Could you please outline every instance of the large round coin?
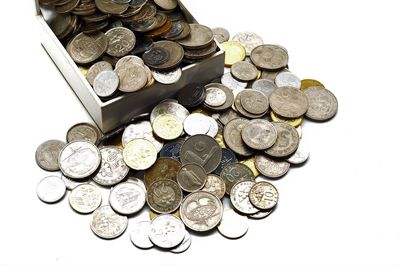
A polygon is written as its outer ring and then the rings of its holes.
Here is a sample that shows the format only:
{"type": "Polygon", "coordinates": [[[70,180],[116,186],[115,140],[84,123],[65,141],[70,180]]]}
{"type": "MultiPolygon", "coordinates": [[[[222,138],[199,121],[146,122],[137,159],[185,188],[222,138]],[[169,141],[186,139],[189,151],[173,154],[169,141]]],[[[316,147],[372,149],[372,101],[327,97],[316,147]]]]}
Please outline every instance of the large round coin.
{"type": "Polygon", "coordinates": [[[181,220],[175,216],[168,214],[164,214],[166,215],[161,215],[155,218],[152,222],[149,237],[153,244],[159,247],[169,249],[177,246],[184,240],[185,234],[185,227],[181,220]]]}
{"type": "Polygon", "coordinates": [[[148,78],[147,73],[143,65],[126,63],[121,66],[116,68],[115,70],[118,75],[120,80],[119,87],[118,89],[123,92],[135,92],[145,87],[148,82],[148,78]]]}
{"type": "Polygon", "coordinates": [[[65,143],[61,141],[57,140],[49,140],[45,142],[41,144],[40,144],[36,151],[35,155],[35,159],[38,166],[45,170],[50,171],[55,171],[59,170],[59,157],[60,153],[63,149],[65,147],[65,143]]]}
{"type": "Polygon", "coordinates": [[[330,119],[335,116],[338,110],[338,101],[333,93],[326,89],[322,89],[319,87],[310,87],[303,92],[307,98],[309,103],[309,107],[306,113],[306,117],[318,121],[325,121],[330,119]]]}
{"type": "Polygon", "coordinates": [[[271,209],[276,206],[279,196],[277,189],[270,183],[266,182],[258,182],[252,186],[248,195],[251,203],[256,207],[259,209],[263,210],[267,210],[271,209]]]}
{"type": "Polygon", "coordinates": [[[223,217],[220,223],[217,228],[220,233],[227,238],[232,239],[236,239],[241,237],[247,233],[249,225],[248,222],[248,217],[246,216],[237,214],[233,209],[225,209],[223,215],[223,217]]]}
{"type": "Polygon", "coordinates": [[[137,247],[143,249],[149,249],[153,247],[155,245],[149,240],[149,235],[151,227],[151,222],[149,221],[143,221],[135,223],[134,228],[131,232],[130,235],[130,239],[133,244],[137,247]]]}
{"type": "Polygon", "coordinates": [[[189,36],[183,39],[179,40],[178,39],[178,43],[187,49],[197,49],[205,47],[209,45],[214,39],[214,35],[213,31],[209,28],[203,25],[197,24],[189,24],[189,25],[191,29],[189,36]]]}
{"type": "Polygon", "coordinates": [[[99,142],[101,135],[100,131],[93,125],[89,123],[79,123],[74,125],[68,130],[67,134],[66,139],[68,143],[75,141],[80,141],[82,140],[90,142],[95,145],[99,142]]]}
{"type": "Polygon", "coordinates": [[[54,203],[62,199],[64,196],[66,192],[66,186],[62,179],[60,177],[56,176],[50,176],[41,180],[37,186],[37,195],[41,201],[48,203],[54,203]]]}
{"type": "Polygon", "coordinates": [[[180,187],[185,191],[191,193],[189,192],[194,192],[198,191],[204,187],[206,181],[207,175],[207,174],[204,169],[200,166],[196,164],[184,164],[186,165],[182,166],[177,175],[177,181],[180,187]]]}
{"type": "Polygon", "coordinates": [[[93,213],[92,218],[90,225],[91,229],[95,234],[101,238],[107,239],[111,239],[116,238],[122,234],[126,229],[128,224],[128,220],[126,216],[118,215],[120,214],[115,213],[109,205],[107,205],[99,208],[93,213]]]}
{"type": "Polygon", "coordinates": [[[255,182],[246,180],[245,181],[241,181],[236,183],[232,188],[230,194],[230,199],[232,204],[235,208],[235,209],[244,214],[254,214],[258,212],[260,210],[255,207],[254,207],[250,201],[249,197],[249,193],[251,189],[255,184],[255,182]]]}
{"type": "Polygon", "coordinates": [[[242,129],[247,126],[249,122],[249,120],[242,118],[237,118],[232,120],[224,127],[223,134],[224,140],[227,146],[233,151],[237,154],[243,156],[249,156],[253,154],[254,152],[253,150],[246,146],[242,139],[241,134],[242,129]]]}
{"type": "Polygon", "coordinates": [[[166,179],[162,179],[155,182],[149,186],[147,193],[147,202],[150,208],[154,211],[158,213],[171,213],[178,209],[181,203],[183,196],[182,191],[179,185],[175,182],[171,180],[166,179]]]}
{"type": "Polygon", "coordinates": [[[274,127],[277,131],[278,136],[276,141],[272,147],[265,151],[265,153],[271,156],[280,158],[282,157],[286,157],[294,153],[297,149],[299,145],[299,135],[294,127],[285,123],[279,122],[273,122],[274,127]]]}
{"type": "Polygon", "coordinates": [[[75,179],[82,179],[88,177],[94,173],[99,167],[101,163],[101,155],[99,150],[96,146],[91,143],[84,141],[78,141],[67,144],[63,149],[60,154],[59,161],[59,165],[62,172],[65,176],[75,179]]]}
{"type": "Polygon", "coordinates": [[[125,147],[123,151],[123,157],[126,164],[131,168],[135,170],[144,170],[149,168],[156,162],[157,156],[157,151],[154,145],[150,141],[143,139],[134,139],[128,143],[125,147]]]}
{"type": "Polygon", "coordinates": [[[125,163],[123,159],[123,152],[121,148],[114,146],[106,146],[102,148],[101,147],[100,151],[102,159],[101,167],[97,174],[92,179],[97,183],[104,186],[111,186],[116,184],[122,181],[127,175],[129,171],[128,167],[125,163]]]}
{"type": "Polygon", "coordinates": [[[180,158],[183,164],[194,163],[199,165],[204,168],[207,173],[213,172],[218,166],[221,161],[222,157],[222,152],[221,148],[218,143],[215,139],[209,136],[205,135],[195,135],[187,139],[181,147],[180,158]]]}
{"type": "Polygon", "coordinates": [[[243,180],[247,180],[254,181],[255,177],[253,171],[247,166],[241,163],[231,163],[226,166],[222,171],[220,177],[224,180],[226,187],[226,193],[229,195],[233,186],[238,182],[243,180]]]}
{"type": "Polygon", "coordinates": [[[110,193],[109,200],[110,205],[114,210],[120,214],[125,215],[131,215],[141,210],[144,206],[146,201],[145,196],[146,198],[146,193],[140,185],[136,183],[132,182],[125,182],[117,185],[112,189],[110,193]]]}
{"type": "Polygon", "coordinates": [[[79,213],[86,214],[90,213],[96,210],[101,204],[102,200],[102,196],[100,190],[96,187],[92,185],[88,184],[82,184],[73,189],[69,197],[69,201],[70,205],[75,211],[79,213]]]}
{"type": "Polygon", "coordinates": [[[277,138],[277,132],[273,124],[263,119],[256,119],[249,122],[247,126],[243,128],[241,133],[243,141],[250,147],[257,150],[265,150],[272,146],[275,142],[277,138]]]}
{"type": "Polygon", "coordinates": [[[269,99],[272,110],[277,114],[283,117],[288,118],[297,118],[305,114],[309,108],[309,104],[306,96],[303,92],[293,88],[289,87],[280,87],[271,94],[269,99]]]}
{"type": "Polygon", "coordinates": [[[100,32],[101,31],[91,34],[80,33],[73,38],[67,45],[66,49],[69,54],[74,61],[79,64],[87,64],[92,62],[98,59],[107,49],[108,44],[108,40],[104,33],[100,32]]]}
{"type": "Polygon", "coordinates": [[[145,172],[144,181],[145,184],[147,188],[153,183],[161,179],[169,179],[175,182],[177,181],[177,175],[179,170],[181,166],[180,162],[176,160],[171,158],[161,157],[161,158],[157,159],[156,163],[149,169],[145,172]]]}
{"type": "Polygon", "coordinates": [[[275,45],[260,45],[252,50],[250,57],[252,62],[259,68],[270,70],[278,70],[287,66],[288,64],[288,55],[287,51],[283,47],[275,45]]]}
{"type": "Polygon", "coordinates": [[[234,77],[242,81],[246,81],[246,82],[254,80],[257,78],[258,72],[257,68],[252,64],[248,62],[240,61],[235,63],[234,63],[231,68],[231,72],[234,77]]]}
{"type": "Polygon", "coordinates": [[[189,228],[195,231],[201,232],[208,231],[214,228],[218,225],[222,218],[223,211],[223,207],[221,201],[214,195],[210,193],[203,191],[200,191],[190,194],[184,199],[180,208],[180,212],[181,218],[185,225],[189,228]]]}

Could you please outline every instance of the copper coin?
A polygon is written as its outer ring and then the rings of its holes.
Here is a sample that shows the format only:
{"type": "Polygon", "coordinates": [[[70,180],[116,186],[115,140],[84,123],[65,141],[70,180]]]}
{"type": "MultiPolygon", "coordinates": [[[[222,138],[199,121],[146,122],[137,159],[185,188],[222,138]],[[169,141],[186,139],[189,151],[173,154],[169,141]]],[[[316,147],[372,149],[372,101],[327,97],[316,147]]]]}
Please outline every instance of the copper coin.
{"type": "Polygon", "coordinates": [[[171,158],[162,157],[157,159],[156,163],[149,169],[145,171],[144,182],[146,186],[147,187],[148,187],[154,182],[162,178],[168,179],[172,180],[176,182],[177,178],[177,174],[181,166],[180,162],[176,160],[171,158]]]}
{"type": "Polygon", "coordinates": [[[146,200],[151,210],[155,211],[155,212],[164,214],[171,213],[177,210],[179,207],[183,198],[182,190],[178,184],[174,181],[167,179],[161,179],[149,185],[147,192],[147,196],[146,200]]]}

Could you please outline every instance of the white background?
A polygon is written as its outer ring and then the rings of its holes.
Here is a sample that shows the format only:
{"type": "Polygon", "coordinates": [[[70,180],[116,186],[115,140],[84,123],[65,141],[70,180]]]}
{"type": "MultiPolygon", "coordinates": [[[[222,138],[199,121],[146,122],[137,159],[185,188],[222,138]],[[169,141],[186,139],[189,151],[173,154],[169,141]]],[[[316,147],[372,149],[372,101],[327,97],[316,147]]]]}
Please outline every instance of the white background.
{"type": "Polygon", "coordinates": [[[76,122],[91,121],[84,109],[41,46],[34,14],[33,1],[2,1],[0,50],[1,54],[1,125],[0,258],[0,264],[21,263],[51,264],[58,263],[116,263],[126,264],[151,263],[174,264],[199,263],[253,263],[298,264],[400,263],[400,175],[398,169],[400,98],[399,74],[400,50],[399,32],[400,18],[396,1],[327,1],[249,0],[243,1],[221,0],[189,0],[183,1],[200,22],[211,27],[224,26],[233,34],[245,30],[254,31],[263,37],[266,43],[281,44],[289,50],[290,69],[301,78],[316,78],[337,95],[340,111],[335,119],[328,123],[320,124],[305,122],[303,132],[311,150],[311,157],[305,166],[291,170],[286,177],[274,183],[280,191],[279,208],[269,217],[260,221],[251,221],[248,233],[240,240],[227,240],[217,232],[207,237],[193,237],[191,248],[184,254],[176,255],[154,249],[146,251],[135,248],[129,241],[130,227],[118,240],[106,241],[95,237],[89,227],[90,216],[80,216],[69,208],[67,198],[55,205],[46,205],[37,199],[35,191],[37,182],[48,174],[35,165],[34,153],[38,144],[47,139],[64,139],[67,129],[76,122]]]}

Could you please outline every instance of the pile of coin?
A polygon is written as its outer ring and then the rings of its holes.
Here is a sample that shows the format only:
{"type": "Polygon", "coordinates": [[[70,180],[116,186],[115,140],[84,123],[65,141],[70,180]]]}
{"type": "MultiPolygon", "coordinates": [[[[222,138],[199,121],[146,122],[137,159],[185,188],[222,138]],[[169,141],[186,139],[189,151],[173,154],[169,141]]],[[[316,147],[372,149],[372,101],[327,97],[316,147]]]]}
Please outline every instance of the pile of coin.
{"type": "Polygon", "coordinates": [[[174,99],[166,99],[153,108],[151,113],[139,116],[129,124],[107,135],[102,135],[95,126],[85,123],[77,124],[67,131],[67,143],[56,140],[45,141],[36,151],[36,161],[41,168],[50,171],[62,170],[62,177],[50,176],[40,181],[37,188],[38,197],[44,202],[52,203],[64,198],[67,189],[71,190],[69,200],[72,209],[81,214],[93,213],[90,227],[96,236],[109,239],[119,237],[127,228],[129,219],[145,207],[149,207],[149,220],[137,222],[131,230],[130,239],[135,246],[145,249],[155,246],[177,253],[185,251],[191,244],[190,230],[202,233],[216,229],[227,238],[234,239],[242,237],[248,231],[248,218],[259,219],[267,217],[276,209],[279,198],[278,189],[269,181],[275,181],[286,175],[292,164],[304,164],[310,154],[302,138],[302,124],[305,118],[319,122],[328,120],[335,116],[338,108],[336,97],[319,82],[311,79],[300,80],[288,70],[288,51],[281,46],[264,44],[261,38],[250,32],[239,33],[229,43],[229,32],[220,28],[213,31],[226,49],[226,65],[230,66],[220,80],[214,80],[206,85],[192,83],[182,89],[174,99]],[[100,187],[113,188],[109,191],[108,202],[103,205],[100,187]]]}

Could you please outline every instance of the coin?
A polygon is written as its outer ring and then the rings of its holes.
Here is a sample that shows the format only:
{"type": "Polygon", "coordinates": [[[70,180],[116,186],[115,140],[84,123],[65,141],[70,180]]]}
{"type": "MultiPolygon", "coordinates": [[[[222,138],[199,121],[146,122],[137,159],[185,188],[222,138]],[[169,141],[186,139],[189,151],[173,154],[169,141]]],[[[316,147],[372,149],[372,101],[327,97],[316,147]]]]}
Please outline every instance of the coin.
{"type": "Polygon", "coordinates": [[[209,104],[211,99],[205,101],[204,107],[212,111],[218,111],[218,112],[230,109],[234,101],[234,96],[231,90],[227,87],[221,84],[216,83],[213,83],[206,85],[206,89],[218,89],[218,91],[222,91],[224,94],[224,96],[218,97],[220,96],[216,97],[216,99],[211,103],[215,105],[213,106],[209,104]],[[221,102],[224,97],[226,99],[225,100],[223,104],[219,106],[215,106],[216,105],[220,103],[221,102]],[[220,101],[217,103],[215,102],[220,101]]]}
{"type": "Polygon", "coordinates": [[[253,173],[249,167],[243,164],[239,163],[232,163],[227,165],[226,165],[222,171],[220,177],[224,180],[226,187],[226,193],[229,195],[233,186],[238,182],[243,180],[247,180],[254,181],[254,177],[255,178],[253,173]]]}
{"type": "MultiPolygon", "coordinates": [[[[154,220],[156,217],[160,215],[161,214],[157,213],[150,209],[149,214],[150,220],[154,220]]],[[[170,214],[177,216],[176,217],[180,218],[180,213],[179,209],[174,212],[170,214]]]]}
{"type": "Polygon", "coordinates": [[[232,188],[230,194],[230,198],[231,202],[235,209],[244,214],[254,214],[258,212],[260,210],[253,206],[253,205],[250,201],[249,197],[249,193],[252,187],[256,184],[254,181],[245,180],[243,181],[237,182],[232,188]]]}
{"type": "Polygon", "coordinates": [[[96,94],[100,97],[109,97],[113,95],[116,91],[118,89],[119,83],[119,78],[117,74],[113,71],[105,70],[107,71],[103,71],[97,75],[95,79],[93,84],[93,88],[96,94]]]}
{"type": "Polygon", "coordinates": [[[147,203],[152,210],[158,213],[171,213],[177,210],[181,203],[183,196],[182,191],[179,185],[174,181],[167,179],[161,179],[154,182],[148,187],[147,196],[147,203]]]}
{"type": "Polygon", "coordinates": [[[59,157],[60,153],[65,146],[65,143],[61,141],[57,140],[48,140],[39,145],[35,153],[35,159],[38,166],[47,171],[55,171],[59,170],[59,157]]]}
{"type": "Polygon", "coordinates": [[[222,151],[220,147],[215,139],[209,136],[205,135],[196,135],[188,138],[183,144],[181,148],[180,154],[181,162],[184,164],[190,163],[194,163],[204,168],[207,173],[213,172],[218,166],[221,160],[222,156],[222,151]]]}
{"type": "Polygon", "coordinates": [[[187,231],[185,231],[185,236],[183,241],[176,247],[171,249],[170,252],[175,253],[182,253],[184,252],[190,247],[191,243],[191,236],[189,232],[187,231]]]}
{"type": "Polygon", "coordinates": [[[289,156],[293,154],[297,150],[299,143],[299,137],[296,129],[292,126],[285,123],[279,122],[273,122],[274,127],[275,127],[278,134],[277,140],[273,146],[265,151],[265,153],[271,156],[279,158],[289,156]]]}
{"type": "Polygon", "coordinates": [[[263,44],[264,43],[262,38],[256,34],[252,32],[241,32],[232,37],[232,41],[236,41],[240,43],[245,47],[247,56],[251,56],[250,55],[253,49],[263,44]]]}
{"type": "Polygon", "coordinates": [[[222,158],[220,163],[216,169],[214,171],[215,174],[220,175],[221,172],[225,166],[231,163],[239,162],[235,155],[231,150],[226,148],[222,148],[222,158]]]}
{"type": "Polygon", "coordinates": [[[278,160],[262,155],[256,155],[255,158],[255,165],[256,167],[260,172],[263,176],[274,179],[279,178],[285,175],[288,171],[290,167],[290,163],[287,162],[283,160],[278,160]]]}
{"type": "Polygon", "coordinates": [[[245,59],[246,55],[246,51],[244,47],[238,42],[230,41],[228,41],[221,44],[222,49],[225,51],[225,66],[230,66],[237,62],[242,61],[245,59]]]}
{"type": "Polygon", "coordinates": [[[140,211],[144,206],[146,202],[146,193],[140,185],[136,183],[130,182],[125,182],[117,185],[110,191],[109,200],[110,205],[113,209],[115,211],[120,214],[125,215],[131,215],[136,213],[140,211]]]}
{"type": "Polygon", "coordinates": [[[148,81],[147,74],[143,66],[142,66],[138,64],[129,64],[127,63],[124,65],[116,68],[115,70],[118,75],[120,80],[119,89],[120,91],[125,92],[134,92],[139,90],[145,87],[148,81]]]}
{"type": "Polygon", "coordinates": [[[249,157],[245,159],[240,161],[240,163],[245,165],[250,168],[254,175],[256,177],[260,175],[260,172],[256,169],[255,164],[255,158],[253,157],[249,157]]]}
{"type": "Polygon", "coordinates": [[[221,199],[224,197],[226,189],[225,184],[221,177],[217,176],[218,175],[209,174],[207,177],[206,182],[203,188],[202,187],[202,191],[208,192],[214,195],[218,198],[221,199]]]}
{"type": "Polygon", "coordinates": [[[121,148],[114,146],[105,146],[100,149],[102,159],[101,166],[99,170],[95,176],[93,176],[93,180],[98,184],[105,186],[112,186],[122,181],[127,175],[129,171],[128,167],[125,163],[123,157],[123,151],[121,148]]]}
{"type": "Polygon", "coordinates": [[[243,236],[247,233],[249,225],[248,224],[248,220],[247,216],[237,214],[233,209],[225,209],[223,215],[221,222],[217,227],[219,232],[225,237],[229,239],[237,239],[243,236]]]}
{"type": "Polygon", "coordinates": [[[188,37],[176,41],[185,48],[188,49],[197,49],[205,47],[212,43],[214,39],[214,35],[211,29],[206,26],[198,24],[189,24],[191,31],[188,37]]]}
{"type": "Polygon", "coordinates": [[[239,81],[233,78],[232,74],[229,72],[228,72],[224,74],[221,79],[221,83],[232,90],[241,89],[246,88],[248,83],[246,82],[239,81]]]}
{"type": "Polygon", "coordinates": [[[225,92],[221,89],[217,87],[208,87],[206,90],[206,96],[205,103],[213,107],[217,107],[223,105],[226,101],[226,96],[225,92]]]}
{"type": "Polygon", "coordinates": [[[213,29],[212,30],[214,34],[215,39],[221,44],[227,41],[229,41],[230,37],[229,31],[224,28],[220,27],[218,27],[213,29]]]}
{"type": "Polygon", "coordinates": [[[152,222],[149,237],[153,244],[159,247],[168,249],[173,248],[177,246],[184,240],[185,234],[185,227],[181,220],[173,215],[165,214],[166,215],[161,215],[155,218],[152,222]]]}
{"type": "Polygon", "coordinates": [[[299,146],[294,154],[287,159],[288,162],[292,164],[301,164],[305,162],[308,159],[309,155],[310,152],[308,147],[304,140],[301,140],[299,144],[299,146]]]}
{"type": "Polygon", "coordinates": [[[145,172],[144,181],[145,184],[147,188],[153,183],[161,179],[166,178],[164,179],[169,179],[175,182],[177,181],[177,177],[176,177],[181,166],[180,162],[174,159],[170,158],[159,158],[153,166],[145,172]]]}
{"type": "Polygon", "coordinates": [[[126,229],[128,224],[128,220],[126,216],[118,215],[120,214],[115,213],[109,205],[106,205],[101,207],[94,211],[90,225],[91,229],[98,237],[106,239],[112,239],[116,238],[122,234],[126,229]]]}
{"type": "Polygon", "coordinates": [[[183,123],[186,118],[190,114],[188,110],[181,105],[177,103],[169,101],[165,101],[157,105],[152,111],[150,117],[150,122],[154,124],[154,120],[159,116],[165,114],[171,114],[177,117],[180,122],[183,123]]]}
{"type": "MultiPolygon", "coordinates": [[[[182,33],[184,29],[184,25],[183,21],[174,21],[176,22],[172,22],[172,24],[170,30],[165,33],[162,37],[169,40],[173,40],[170,38],[174,38],[178,36],[182,33]]],[[[188,27],[190,28],[189,25],[188,27]]]]}
{"type": "Polygon", "coordinates": [[[171,142],[173,143],[168,143],[164,145],[160,152],[160,157],[172,158],[173,159],[180,161],[180,153],[181,143],[179,142],[171,142]]]}
{"type": "Polygon", "coordinates": [[[267,112],[269,107],[269,102],[267,97],[261,92],[256,90],[251,89],[247,89],[241,92],[240,93],[240,104],[243,108],[245,110],[250,113],[254,115],[259,115],[263,114],[267,112]]]}
{"type": "Polygon", "coordinates": [[[54,203],[62,199],[64,196],[66,192],[66,188],[65,184],[61,178],[57,176],[49,176],[44,178],[38,183],[37,188],[37,195],[40,200],[46,203],[54,203]]]}
{"type": "Polygon", "coordinates": [[[326,89],[321,89],[318,87],[311,87],[304,91],[304,93],[307,98],[309,103],[309,107],[305,115],[308,118],[317,121],[326,121],[334,117],[338,110],[338,101],[333,93],[326,89]]]}
{"type": "Polygon", "coordinates": [[[238,118],[239,118],[243,117],[237,113],[237,112],[230,108],[231,109],[226,110],[225,112],[221,113],[219,117],[219,121],[224,125],[228,124],[231,120],[238,118]]]}
{"type": "Polygon", "coordinates": [[[100,61],[94,64],[89,68],[87,73],[86,76],[87,81],[93,86],[94,81],[97,75],[103,71],[109,70],[113,70],[113,69],[112,65],[108,62],[104,61],[100,61]]]}
{"type": "Polygon", "coordinates": [[[296,118],[290,119],[282,117],[278,115],[272,111],[270,111],[270,116],[272,121],[277,122],[283,122],[288,124],[294,127],[298,127],[302,124],[303,120],[303,116],[296,118]]]}
{"type": "Polygon", "coordinates": [[[200,84],[193,83],[185,86],[179,91],[177,96],[178,102],[184,106],[189,108],[196,107],[202,104],[204,100],[206,95],[204,86],[200,84]]]}
{"type": "Polygon", "coordinates": [[[145,139],[151,142],[156,148],[158,152],[160,151],[163,146],[163,145],[162,141],[157,138],[155,138],[151,124],[149,121],[139,121],[131,124],[127,127],[125,129],[122,135],[122,145],[125,146],[132,140],[136,139],[141,138],[145,139]]]}
{"type": "Polygon", "coordinates": [[[182,61],[182,60],[184,56],[184,51],[182,47],[178,44],[172,41],[159,41],[154,43],[153,48],[161,47],[167,51],[169,55],[169,59],[164,63],[157,65],[153,65],[149,66],[154,70],[161,71],[166,71],[177,68],[182,61]]]}
{"type": "Polygon", "coordinates": [[[74,125],[68,130],[67,134],[66,139],[68,143],[75,141],[87,141],[95,145],[99,142],[101,135],[100,136],[100,131],[93,125],[89,123],[79,123],[74,125]]]}
{"type": "Polygon", "coordinates": [[[193,60],[201,60],[212,56],[216,51],[218,47],[214,40],[211,44],[199,49],[194,49],[190,50],[186,49],[185,52],[184,56],[186,59],[193,60]]]}
{"type": "Polygon", "coordinates": [[[72,179],[67,177],[62,174],[61,173],[61,178],[64,182],[68,190],[72,190],[78,186],[84,184],[89,184],[89,179],[72,179]]]}
{"type": "Polygon", "coordinates": [[[317,80],[311,79],[304,79],[302,80],[301,81],[301,85],[300,90],[303,91],[304,91],[311,87],[316,87],[325,88],[325,87],[322,83],[317,80]]]}
{"type": "Polygon", "coordinates": [[[123,157],[125,162],[131,169],[138,170],[144,170],[149,168],[155,163],[157,156],[157,151],[154,145],[149,141],[145,139],[134,139],[127,144],[123,150],[123,157]]]}
{"type": "Polygon", "coordinates": [[[113,0],[95,0],[96,7],[103,13],[115,15],[118,15],[124,13],[129,7],[129,5],[127,4],[118,4],[113,2],[113,0]]]}
{"type": "Polygon", "coordinates": [[[75,179],[82,179],[88,177],[94,173],[99,167],[101,162],[101,156],[100,152],[96,146],[86,141],[76,141],[71,143],[67,144],[61,152],[59,158],[59,166],[63,174],[68,177],[75,179]]]}
{"type": "Polygon", "coordinates": [[[152,71],[152,75],[156,81],[162,84],[166,84],[168,85],[176,83],[179,81],[182,75],[182,71],[180,67],[167,71],[152,71]]]}
{"type": "Polygon", "coordinates": [[[102,196],[100,190],[96,187],[92,185],[88,184],[82,184],[73,189],[69,197],[69,203],[72,208],[78,213],[87,214],[92,212],[96,210],[101,204],[102,200],[102,196]]]}
{"type": "Polygon", "coordinates": [[[272,213],[274,208],[273,209],[265,210],[261,210],[258,212],[254,214],[248,216],[249,218],[254,219],[262,219],[267,217],[272,213]]]}
{"type": "Polygon", "coordinates": [[[282,72],[278,74],[275,79],[275,84],[279,87],[290,87],[298,89],[300,89],[301,85],[301,81],[297,76],[290,72],[282,72]]]}
{"type": "Polygon", "coordinates": [[[241,61],[234,63],[231,67],[231,74],[236,78],[242,81],[251,81],[256,79],[258,74],[258,71],[256,67],[252,64],[247,62],[241,61]]]}
{"type": "Polygon", "coordinates": [[[259,68],[270,70],[278,70],[287,66],[288,64],[288,54],[286,50],[280,46],[276,45],[260,45],[252,50],[250,57],[252,62],[259,68]]]}
{"type": "Polygon", "coordinates": [[[297,118],[305,114],[309,108],[309,104],[306,95],[302,92],[296,89],[289,87],[280,87],[271,94],[269,99],[271,108],[275,113],[283,117],[288,118],[297,118]]]}
{"type": "Polygon", "coordinates": [[[157,5],[163,9],[168,10],[172,10],[176,8],[178,4],[176,0],[154,0],[154,1],[157,5]]]}
{"type": "Polygon", "coordinates": [[[140,57],[133,55],[127,55],[118,60],[116,64],[115,69],[121,68],[128,67],[134,64],[138,64],[142,66],[144,66],[144,62],[143,61],[140,57]]]}
{"type": "Polygon", "coordinates": [[[199,232],[203,232],[211,230],[217,226],[220,222],[222,218],[223,210],[222,202],[214,195],[208,192],[202,191],[197,191],[186,196],[181,205],[180,210],[181,219],[186,226],[192,230],[199,232]]]}
{"type": "Polygon", "coordinates": [[[80,33],[73,38],[67,45],[66,49],[69,54],[74,61],[79,64],[87,64],[92,62],[96,60],[103,55],[103,53],[107,50],[108,44],[108,40],[104,33],[100,32],[95,32],[97,33],[91,34],[80,33]]]}
{"type": "Polygon", "coordinates": [[[151,222],[149,221],[141,221],[136,223],[135,222],[134,228],[131,232],[130,235],[130,239],[133,244],[137,247],[143,249],[149,249],[153,247],[155,245],[149,240],[149,235],[151,227],[151,222]]]}
{"type": "Polygon", "coordinates": [[[259,182],[255,184],[254,184],[251,189],[248,196],[250,200],[251,203],[258,208],[264,210],[266,210],[271,209],[277,205],[279,195],[277,190],[271,183],[265,182],[259,182]]]}
{"type": "Polygon", "coordinates": [[[239,155],[244,156],[249,156],[251,155],[255,152],[248,147],[247,147],[242,139],[241,134],[242,129],[246,126],[247,126],[249,122],[247,119],[241,118],[237,118],[232,120],[224,127],[223,134],[224,140],[226,145],[234,152],[239,155]]]}
{"type": "Polygon", "coordinates": [[[153,124],[153,128],[156,135],[161,138],[165,140],[173,140],[177,138],[182,134],[183,130],[183,125],[178,119],[176,116],[169,114],[164,114],[159,116],[154,120],[153,124]]]}
{"type": "Polygon", "coordinates": [[[177,177],[177,181],[180,187],[185,191],[191,193],[191,192],[195,192],[201,190],[204,186],[207,178],[207,174],[204,169],[200,166],[196,164],[186,164],[182,166],[178,172],[177,177]]]}
{"type": "Polygon", "coordinates": [[[153,65],[159,65],[164,63],[168,61],[170,56],[170,55],[167,49],[159,46],[160,47],[154,47],[150,49],[143,54],[143,59],[145,63],[151,67],[153,65]]]}
{"type": "Polygon", "coordinates": [[[198,113],[193,113],[188,116],[185,120],[183,125],[185,131],[188,135],[205,134],[209,131],[210,127],[210,125],[205,115],[198,113]]]}
{"type": "Polygon", "coordinates": [[[145,5],[148,1],[148,0],[127,0],[125,1],[129,2],[130,7],[137,8],[139,8],[145,5]]]}
{"type": "Polygon", "coordinates": [[[246,145],[254,149],[259,150],[265,150],[269,148],[274,144],[277,139],[277,132],[273,124],[263,119],[256,119],[249,122],[247,126],[243,128],[241,132],[242,138],[246,145]]]}
{"type": "Polygon", "coordinates": [[[151,39],[141,37],[137,37],[136,42],[134,49],[130,52],[132,55],[136,55],[141,54],[150,49],[153,47],[153,40],[151,39]]]}

